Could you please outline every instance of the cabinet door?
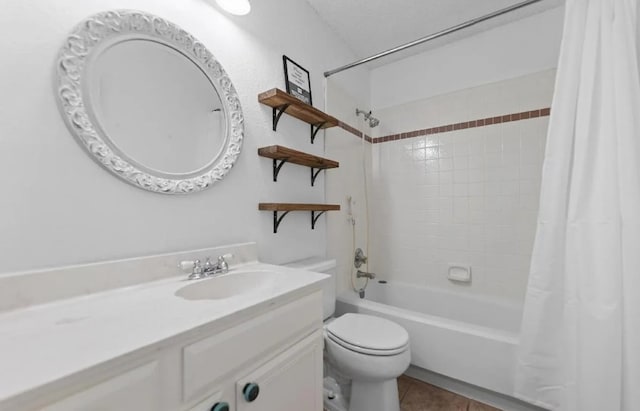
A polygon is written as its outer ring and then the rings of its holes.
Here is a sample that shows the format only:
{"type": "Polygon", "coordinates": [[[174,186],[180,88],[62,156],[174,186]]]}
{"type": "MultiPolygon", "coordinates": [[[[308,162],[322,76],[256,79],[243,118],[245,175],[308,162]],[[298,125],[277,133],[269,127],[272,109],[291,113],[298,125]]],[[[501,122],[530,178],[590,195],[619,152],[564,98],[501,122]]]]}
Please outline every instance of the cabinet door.
{"type": "Polygon", "coordinates": [[[322,394],[323,360],[322,331],[317,331],[274,359],[265,364],[236,383],[236,397],[237,411],[322,411],[322,394]],[[257,384],[259,391],[257,397],[252,401],[246,399],[243,392],[248,384],[257,384]]]}
{"type": "Polygon", "coordinates": [[[76,393],[62,400],[44,407],[41,411],[121,411],[125,410],[146,411],[155,411],[160,409],[160,378],[158,362],[154,361],[109,379],[82,391],[76,393]]]}
{"type": "Polygon", "coordinates": [[[205,399],[195,406],[191,407],[188,411],[211,411],[215,405],[220,405],[223,410],[222,405],[225,404],[229,407],[229,410],[235,410],[235,406],[234,387],[231,383],[228,390],[222,390],[215,393],[211,395],[205,399]]]}
{"type": "Polygon", "coordinates": [[[281,347],[289,345],[322,326],[322,296],[320,292],[316,292],[268,312],[221,332],[215,333],[183,348],[183,401],[189,402],[200,398],[223,381],[228,380],[230,375],[237,375],[238,371],[255,368],[261,359],[279,351],[281,347]]]}

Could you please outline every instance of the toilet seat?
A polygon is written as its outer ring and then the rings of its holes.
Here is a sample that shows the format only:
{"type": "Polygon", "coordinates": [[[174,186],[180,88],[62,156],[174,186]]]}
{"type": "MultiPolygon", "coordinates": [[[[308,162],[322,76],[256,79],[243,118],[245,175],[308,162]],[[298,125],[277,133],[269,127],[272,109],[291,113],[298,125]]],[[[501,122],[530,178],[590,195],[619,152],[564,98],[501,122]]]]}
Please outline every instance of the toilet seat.
{"type": "Polygon", "coordinates": [[[327,336],[330,340],[348,350],[367,355],[378,356],[389,356],[396,355],[408,350],[409,346],[409,336],[407,332],[404,328],[393,322],[379,317],[361,314],[354,314],[350,313],[337,318],[326,326],[327,336]]]}
{"type": "Polygon", "coordinates": [[[385,350],[372,349],[351,344],[340,339],[330,333],[327,333],[327,337],[332,341],[344,348],[357,353],[373,356],[391,356],[403,353],[405,351],[408,349],[408,343],[404,346],[395,349],[385,350]]]}

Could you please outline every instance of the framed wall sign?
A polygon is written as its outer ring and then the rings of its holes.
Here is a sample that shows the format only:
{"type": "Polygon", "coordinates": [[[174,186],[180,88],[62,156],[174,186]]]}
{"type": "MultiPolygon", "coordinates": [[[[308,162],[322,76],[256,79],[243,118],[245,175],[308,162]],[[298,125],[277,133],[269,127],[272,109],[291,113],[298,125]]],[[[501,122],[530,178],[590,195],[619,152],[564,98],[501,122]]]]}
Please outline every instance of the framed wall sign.
{"type": "Polygon", "coordinates": [[[312,106],[312,99],[310,83],[310,76],[308,71],[283,54],[283,61],[285,78],[286,90],[291,95],[312,106]]]}

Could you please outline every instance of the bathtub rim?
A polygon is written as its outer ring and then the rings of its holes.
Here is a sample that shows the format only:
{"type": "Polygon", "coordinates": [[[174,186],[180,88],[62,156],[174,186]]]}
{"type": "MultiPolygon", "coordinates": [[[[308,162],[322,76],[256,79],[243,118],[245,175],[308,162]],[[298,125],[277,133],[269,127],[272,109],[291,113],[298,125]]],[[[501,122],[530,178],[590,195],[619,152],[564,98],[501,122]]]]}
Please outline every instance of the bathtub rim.
{"type": "Polygon", "coordinates": [[[404,319],[417,322],[440,327],[457,332],[470,334],[479,337],[497,340],[505,343],[519,345],[519,332],[515,332],[507,330],[488,327],[462,321],[415,311],[366,299],[366,293],[364,299],[359,298],[358,294],[352,291],[348,290],[338,294],[337,301],[375,311],[391,316],[400,317],[404,319]]]}
{"type": "MultiPolygon", "coordinates": [[[[398,286],[414,289],[428,290],[432,292],[453,296],[484,303],[489,302],[494,305],[522,312],[524,307],[524,301],[518,302],[503,298],[474,294],[467,292],[454,290],[446,288],[424,285],[426,284],[416,284],[400,281],[378,280],[372,282],[367,286],[371,287],[398,286]],[[384,281],[384,283],[380,283],[380,281],[384,281]]],[[[348,293],[349,289],[343,292],[348,293]]]]}

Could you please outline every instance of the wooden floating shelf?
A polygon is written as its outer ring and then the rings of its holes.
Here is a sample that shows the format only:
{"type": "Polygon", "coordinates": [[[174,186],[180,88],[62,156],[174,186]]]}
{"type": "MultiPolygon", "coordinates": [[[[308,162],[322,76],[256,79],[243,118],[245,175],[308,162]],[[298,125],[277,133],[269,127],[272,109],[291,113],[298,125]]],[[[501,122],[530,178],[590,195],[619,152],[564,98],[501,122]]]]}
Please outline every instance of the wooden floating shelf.
{"type": "Polygon", "coordinates": [[[311,168],[311,185],[313,186],[317,177],[322,170],[339,167],[339,162],[277,145],[263,147],[258,149],[258,155],[264,157],[273,159],[273,181],[277,181],[277,177],[283,165],[287,162],[299,165],[306,166],[311,168]]]}
{"type": "Polygon", "coordinates": [[[340,210],[340,205],[326,204],[316,204],[294,203],[259,203],[259,210],[264,211],[329,211],[340,210]]]}
{"type": "Polygon", "coordinates": [[[339,162],[302,152],[278,145],[274,145],[272,146],[263,147],[258,149],[258,153],[260,156],[278,160],[285,160],[291,163],[314,168],[324,169],[335,168],[339,167],[339,162]]]}
{"type": "Polygon", "coordinates": [[[328,211],[340,210],[340,205],[328,204],[316,204],[294,203],[259,203],[259,210],[264,211],[273,211],[274,223],[274,233],[277,233],[278,228],[284,217],[291,211],[311,211],[311,228],[315,229],[316,222],[321,215],[328,211]],[[283,212],[279,217],[278,212],[283,212]]]}
{"type": "Polygon", "coordinates": [[[272,114],[273,130],[276,131],[278,123],[283,113],[290,115],[311,125],[311,142],[313,143],[319,130],[337,126],[339,122],[336,118],[327,114],[316,108],[277,88],[273,88],[258,95],[258,101],[272,108],[272,114]]]}

